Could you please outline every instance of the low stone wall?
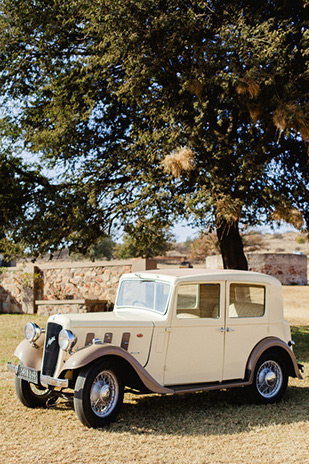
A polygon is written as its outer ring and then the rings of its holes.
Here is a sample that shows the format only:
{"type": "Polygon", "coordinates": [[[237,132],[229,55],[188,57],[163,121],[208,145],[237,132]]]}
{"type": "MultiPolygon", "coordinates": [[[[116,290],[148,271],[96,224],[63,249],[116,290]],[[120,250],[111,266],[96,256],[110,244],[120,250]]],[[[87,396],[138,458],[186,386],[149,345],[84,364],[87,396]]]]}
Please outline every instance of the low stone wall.
{"type": "MultiPolygon", "coordinates": [[[[303,255],[289,254],[254,253],[253,253],[248,253],[247,255],[249,271],[261,272],[276,277],[283,285],[307,285],[307,256],[303,255]]],[[[206,268],[213,269],[223,269],[223,264],[221,255],[206,257],[206,268]]]]}
{"type": "Polygon", "coordinates": [[[2,268],[0,271],[0,313],[8,313],[12,312],[17,313],[22,313],[23,292],[22,275],[25,272],[19,268],[13,268],[2,268]]]}
{"type": "Polygon", "coordinates": [[[68,262],[41,264],[36,266],[28,265],[23,268],[6,268],[0,271],[0,312],[19,313],[32,313],[37,312],[38,308],[34,301],[41,300],[46,300],[46,305],[40,305],[40,313],[48,315],[60,308],[53,306],[52,300],[69,300],[63,309],[64,312],[85,312],[90,309],[85,305],[70,303],[70,300],[77,300],[81,299],[98,301],[111,304],[115,301],[116,293],[120,277],[125,273],[157,268],[155,260],[137,259],[125,261],[114,261],[80,262],[74,263],[68,262]]]}
{"type": "Polygon", "coordinates": [[[46,305],[39,306],[37,312],[40,315],[48,317],[52,315],[62,313],[62,314],[73,313],[86,313],[87,309],[85,305],[81,304],[65,305],[67,304],[60,305],[54,306],[56,305],[49,304],[46,301],[46,305]]]}
{"type": "Polygon", "coordinates": [[[49,317],[50,316],[56,314],[63,313],[61,314],[74,313],[99,312],[103,311],[112,310],[113,304],[104,301],[98,302],[100,301],[90,303],[86,299],[85,301],[79,300],[66,301],[44,300],[44,304],[40,300],[40,304],[36,304],[37,308],[37,314],[49,317]]]}
{"type": "Polygon", "coordinates": [[[114,301],[120,277],[124,274],[132,271],[132,266],[128,265],[100,266],[95,266],[75,267],[67,266],[60,268],[49,269],[40,267],[42,280],[40,292],[37,299],[47,300],[60,299],[60,300],[71,299],[78,299],[83,298],[114,301]]]}

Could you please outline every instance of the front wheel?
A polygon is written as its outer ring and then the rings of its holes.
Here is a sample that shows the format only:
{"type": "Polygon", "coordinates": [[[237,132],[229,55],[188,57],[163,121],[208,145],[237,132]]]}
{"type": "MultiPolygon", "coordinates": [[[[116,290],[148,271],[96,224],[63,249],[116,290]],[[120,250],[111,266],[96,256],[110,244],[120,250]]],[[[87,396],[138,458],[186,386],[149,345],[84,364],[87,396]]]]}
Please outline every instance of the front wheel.
{"type": "Polygon", "coordinates": [[[47,401],[51,398],[52,394],[50,390],[45,388],[40,385],[36,385],[19,378],[16,375],[15,380],[15,388],[17,396],[21,403],[25,406],[31,408],[46,407],[47,401]]]}
{"type": "Polygon", "coordinates": [[[267,404],[278,402],[281,400],[286,390],[288,382],[288,376],[285,364],[281,356],[276,353],[270,352],[262,355],[257,364],[255,371],[253,384],[249,388],[249,392],[253,400],[258,403],[267,404]]]}
{"type": "Polygon", "coordinates": [[[107,425],[116,418],[122,405],[124,390],[120,375],[117,370],[109,361],[102,360],[93,365],[86,366],[80,373],[76,380],[74,396],[74,409],[79,420],[85,425],[89,427],[102,427],[107,425]]]}

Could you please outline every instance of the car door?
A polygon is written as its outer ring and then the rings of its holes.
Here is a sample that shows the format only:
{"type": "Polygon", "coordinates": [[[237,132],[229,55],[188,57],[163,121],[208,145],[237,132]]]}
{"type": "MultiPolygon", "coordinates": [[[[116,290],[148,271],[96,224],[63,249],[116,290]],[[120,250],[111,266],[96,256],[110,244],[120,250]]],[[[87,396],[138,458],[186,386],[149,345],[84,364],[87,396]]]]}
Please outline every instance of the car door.
{"type": "Polygon", "coordinates": [[[166,359],[164,370],[164,384],[169,386],[218,381],[222,381],[224,346],[224,320],[225,282],[205,282],[203,283],[183,283],[177,286],[176,302],[169,330],[169,336],[166,359]]]}
{"type": "Polygon", "coordinates": [[[268,312],[267,307],[269,290],[266,284],[260,284],[231,282],[226,284],[226,314],[225,335],[225,350],[224,359],[223,380],[238,379],[244,379],[247,361],[251,352],[257,343],[268,335],[268,312]]]}

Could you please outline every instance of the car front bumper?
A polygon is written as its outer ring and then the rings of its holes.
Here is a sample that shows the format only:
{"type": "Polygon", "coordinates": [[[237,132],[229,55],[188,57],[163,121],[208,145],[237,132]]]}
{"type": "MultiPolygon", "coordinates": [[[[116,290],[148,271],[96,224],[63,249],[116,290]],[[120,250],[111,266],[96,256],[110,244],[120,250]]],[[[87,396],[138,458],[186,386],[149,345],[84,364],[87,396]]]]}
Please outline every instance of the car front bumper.
{"type": "Polygon", "coordinates": [[[69,384],[69,379],[64,379],[56,378],[41,374],[40,372],[30,368],[23,366],[22,371],[19,366],[14,365],[9,362],[7,365],[7,369],[12,372],[20,378],[25,380],[36,384],[39,383],[47,386],[51,386],[61,388],[68,388],[69,384]]]}

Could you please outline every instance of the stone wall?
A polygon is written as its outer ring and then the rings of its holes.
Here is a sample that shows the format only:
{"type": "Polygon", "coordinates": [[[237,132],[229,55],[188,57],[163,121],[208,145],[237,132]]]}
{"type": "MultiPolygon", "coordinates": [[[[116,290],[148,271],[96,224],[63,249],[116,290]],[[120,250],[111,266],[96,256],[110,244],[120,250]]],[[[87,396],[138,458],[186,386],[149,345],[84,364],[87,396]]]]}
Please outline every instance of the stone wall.
{"type": "MultiPolygon", "coordinates": [[[[304,255],[288,254],[255,253],[248,253],[247,255],[249,271],[261,272],[276,277],[283,285],[307,285],[307,256],[304,255]]],[[[206,257],[206,268],[221,269],[223,268],[223,264],[221,255],[214,256],[206,257]]]]}
{"type": "Polygon", "coordinates": [[[21,276],[24,272],[19,268],[1,268],[0,273],[0,313],[8,313],[12,312],[17,313],[22,313],[23,287],[21,281],[21,276]]]}
{"type": "MultiPolygon", "coordinates": [[[[50,300],[46,300],[43,305],[41,301],[39,305],[37,303],[37,314],[42,315],[48,317],[52,315],[62,313],[62,314],[73,313],[82,313],[91,312],[106,311],[106,304],[99,304],[97,301],[97,304],[89,304],[88,300],[83,301],[81,300],[58,300],[56,305],[50,300]]],[[[113,305],[109,305],[109,310],[112,310],[113,305]]]]}
{"type": "Polygon", "coordinates": [[[114,301],[120,277],[125,273],[131,272],[132,268],[130,265],[100,266],[95,266],[91,267],[87,266],[83,267],[68,267],[49,269],[40,268],[42,278],[40,292],[37,299],[46,300],[54,300],[79,299],[83,298],[87,299],[106,300],[114,301]]]}
{"type": "Polygon", "coordinates": [[[94,311],[114,303],[119,279],[125,273],[157,268],[155,260],[136,259],[124,261],[79,262],[75,263],[67,262],[42,264],[35,266],[28,265],[25,267],[7,268],[0,271],[0,312],[19,313],[31,313],[38,312],[39,307],[39,314],[50,314],[61,311],[66,312],[85,312],[89,310],[94,311]],[[62,305],[58,304],[59,299],[66,302],[62,305]],[[84,304],[76,300],[85,300],[84,304]],[[46,306],[42,301],[46,301],[46,306]]]}

